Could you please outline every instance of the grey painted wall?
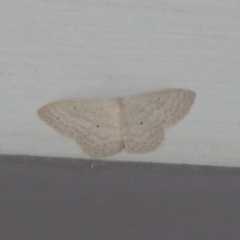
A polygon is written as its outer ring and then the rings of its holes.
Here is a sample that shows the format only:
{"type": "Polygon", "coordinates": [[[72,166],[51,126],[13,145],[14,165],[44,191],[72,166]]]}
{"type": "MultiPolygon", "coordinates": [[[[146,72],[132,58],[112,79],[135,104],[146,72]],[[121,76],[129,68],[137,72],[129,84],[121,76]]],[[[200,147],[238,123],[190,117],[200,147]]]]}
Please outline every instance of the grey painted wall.
{"type": "Polygon", "coordinates": [[[28,157],[0,156],[0,239],[23,240],[76,240],[81,239],[96,240],[128,239],[151,240],[165,239],[170,240],[239,240],[240,230],[239,226],[240,204],[240,169],[229,168],[203,167],[180,165],[172,165],[141,163],[116,163],[97,161],[28,157]]]}

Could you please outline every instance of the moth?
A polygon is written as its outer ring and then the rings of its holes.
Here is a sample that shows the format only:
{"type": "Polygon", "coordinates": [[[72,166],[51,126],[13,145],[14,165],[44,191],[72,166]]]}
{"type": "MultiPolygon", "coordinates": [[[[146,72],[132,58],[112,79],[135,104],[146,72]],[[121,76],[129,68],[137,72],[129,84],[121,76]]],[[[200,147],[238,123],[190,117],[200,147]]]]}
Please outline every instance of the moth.
{"type": "Polygon", "coordinates": [[[87,99],[65,100],[50,103],[42,107],[38,111],[38,116],[50,126],[64,136],[75,139],[77,143],[84,152],[91,157],[98,158],[106,157],[117,153],[124,149],[130,153],[145,153],[154,151],[160,146],[164,139],[164,130],[176,124],[184,118],[189,112],[196,98],[196,93],[190,90],[182,89],[165,89],[123,98],[109,99],[87,99]]]}

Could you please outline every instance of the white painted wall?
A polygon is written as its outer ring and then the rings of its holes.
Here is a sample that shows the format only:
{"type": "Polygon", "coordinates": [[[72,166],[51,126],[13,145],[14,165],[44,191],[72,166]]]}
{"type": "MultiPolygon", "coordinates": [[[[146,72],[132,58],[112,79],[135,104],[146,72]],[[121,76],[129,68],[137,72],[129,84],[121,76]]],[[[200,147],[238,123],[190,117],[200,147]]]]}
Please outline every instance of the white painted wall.
{"type": "Polygon", "coordinates": [[[0,154],[19,154],[87,158],[72,140],[61,136],[37,118],[36,112],[39,107],[52,101],[69,98],[101,98],[120,97],[168,87],[177,87],[190,89],[197,92],[196,103],[188,116],[181,123],[166,131],[166,139],[157,152],[141,155],[133,155],[122,152],[107,159],[114,160],[151,161],[179,163],[240,166],[240,52],[240,16],[239,12],[240,2],[236,0],[180,0],[65,0],[1,0],[0,7],[0,135],[0,154]]]}

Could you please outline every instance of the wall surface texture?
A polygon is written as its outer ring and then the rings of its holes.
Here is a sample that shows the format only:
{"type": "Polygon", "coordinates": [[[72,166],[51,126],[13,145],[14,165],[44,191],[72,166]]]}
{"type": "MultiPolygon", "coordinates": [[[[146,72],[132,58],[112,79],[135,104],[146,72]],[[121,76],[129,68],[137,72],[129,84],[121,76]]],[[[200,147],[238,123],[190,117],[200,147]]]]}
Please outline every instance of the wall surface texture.
{"type": "Polygon", "coordinates": [[[79,148],[75,142],[58,134],[38,119],[36,112],[39,107],[54,100],[77,98],[110,98],[121,97],[159,89],[173,87],[191,89],[197,93],[197,99],[190,113],[182,122],[166,131],[166,139],[158,151],[148,154],[128,154],[124,151],[116,155],[107,158],[107,160],[140,161],[228,166],[240,166],[240,112],[238,107],[240,100],[240,28],[239,1],[207,0],[200,1],[194,0],[170,1],[156,0],[145,1],[133,0],[117,0],[109,1],[85,0],[81,1],[73,0],[68,1],[60,0],[2,0],[0,6],[0,112],[0,154],[11,154],[80,158],[88,158],[79,148]]]}

